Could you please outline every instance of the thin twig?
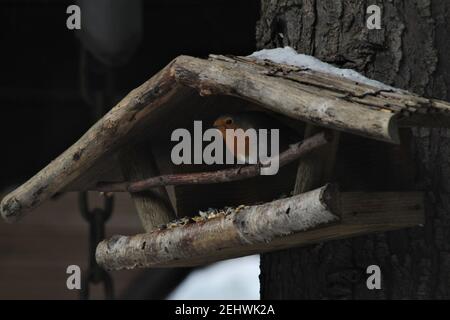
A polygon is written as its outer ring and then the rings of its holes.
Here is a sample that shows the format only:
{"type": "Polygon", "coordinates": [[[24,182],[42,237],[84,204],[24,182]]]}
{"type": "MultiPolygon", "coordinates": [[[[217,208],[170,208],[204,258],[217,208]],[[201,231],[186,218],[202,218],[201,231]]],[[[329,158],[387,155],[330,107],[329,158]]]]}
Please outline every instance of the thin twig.
{"type": "MultiPolygon", "coordinates": [[[[148,190],[152,188],[169,185],[209,184],[228,182],[254,177],[260,174],[261,164],[257,164],[228,169],[219,170],[212,172],[205,172],[178,174],[172,174],[157,176],[138,181],[130,182],[124,182],[112,183],[100,182],[91,191],[110,192],[129,192],[134,193],[148,190]]],[[[329,135],[325,132],[321,132],[301,142],[292,145],[285,151],[279,155],[279,167],[282,167],[316,149],[328,143],[330,139],[329,135]]],[[[271,159],[266,162],[270,163],[271,159]]]]}

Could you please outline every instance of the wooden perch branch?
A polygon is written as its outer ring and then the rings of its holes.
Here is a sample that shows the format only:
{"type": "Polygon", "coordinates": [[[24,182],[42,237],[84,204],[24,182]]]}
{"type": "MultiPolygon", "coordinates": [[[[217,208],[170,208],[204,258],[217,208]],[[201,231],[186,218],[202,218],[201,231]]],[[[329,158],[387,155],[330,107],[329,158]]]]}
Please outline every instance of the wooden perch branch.
{"type": "MultiPolygon", "coordinates": [[[[95,187],[95,191],[108,192],[129,192],[134,193],[148,190],[152,188],[163,186],[172,185],[205,184],[220,183],[246,179],[256,176],[260,174],[261,165],[249,165],[241,167],[221,170],[211,172],[205,172],[182,174],[174,174],[157,176],[142,180],[133,182],[111,183],[100,183],[95,187]]],[[[327,144],[330,139],[330,135],[325,132],[321,132],[301,142],[292,145],[285,151],[279,155],[279,166],[282,167],[318,148],[327,144]]]]}
{"type": "Polygon", "coordinates": [[[202,256],[228,248],[257,243],[266,243],[277,237],[279,237],[299,231],[304,231],[316,227],[321,224],[337,221],[336,189],[328,185],[316,190],[293,197],[261,205],[247,207],[243,209],[203,223],[190,224],[165,230],[157,230],[147,234],[143,234],[130,237],[120,236],[98,244],[96,257],[99,264],[108,269],[116,269],[140,267],[147,267],[165,262],[202,256]]]}
{"type": "Polygon", "coordinates": [[[115,236],[108,240],[104,240],[98,245],[96,254],[97,262],[105,268],[115,270],[142,267],[179,267],[200,265],[220,260],[303,245],[375,232],[415,226],[424,224],[423,207],[423,194],[418,192],[402,192],[366,193],[362,192],[340,193],[333,187],[328,185],[312,191],[261,205],[246,207],[238,212],[234,212],[204,221],[133,236],[115,236]]]}

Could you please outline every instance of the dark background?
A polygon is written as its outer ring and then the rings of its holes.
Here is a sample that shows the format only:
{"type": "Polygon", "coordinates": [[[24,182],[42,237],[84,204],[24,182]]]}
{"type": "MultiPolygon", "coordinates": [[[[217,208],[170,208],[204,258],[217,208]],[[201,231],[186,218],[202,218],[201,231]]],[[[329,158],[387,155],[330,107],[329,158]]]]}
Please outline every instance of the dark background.
{"type": "MultiPolygon", "coordinates": [[[[76,1],[46,0],[16,0],[12,1],[0,1],[0,91],[1,147],[2,161],[0,181],[0,188],[22,181],[32,175],[72,144],[90,125],[92,116],[87,103],[82,100],[80,89],[80,58],[82,47],[74,31],[66,29],[66,8],[76,1]]],[[[143,1],[143,37],[137,51],[128,63],[122,66],[110,68],[115,78],[115,96],[122,96],[149,78],[177,56],[181,54],[203,57],[211,53],[246,55],[255,50],[255,27],[258,14],[258,1],[212,1],[168,0],[162,1],[143,1]]]]}
{"type": "MultiPolygon", "coordinates": [[[[109,78],[114,83],[101,113],[113,106],[114,102],[142,83],[180,54],[204,57],[211,53],[246,55],[255,51],[255,28],[259,10],[259,1],[192,1],[187,0],[143,1],[143,34],[137,50],[128,62],[119,66],[107,66],[92,55],[81,43],[75,32],[66,28],[66,8],[76,1],[33,0],[0,1],[0,137],[1,141],[0,198],[7,192],[33,175],[78,139],[100,115],[81,93],[82,85],[92,92],[104,90],[109,78]]],[[[76,195],[68,194],[48,203],[17,225],[10,225],[0,222],[0,298],[78,298],[77,293],[68,291],[65,284],[67,265],[78,264],[83,268],[87,265],[87,225],[78,213],[76,195]]],[[[162,275],[154,272],[126,271],[112,274],[116,285],[116,296],[148,299],[145,288],[147,282],[155,287],[154,276],[165,281],[162,275]]],[[[117,199],[116,209],[107,226],[107,236],[114,233],[129,234],[137,233],[141,228],[132,203],[126,195],[117,199]]],[[[92,292],[95,298],[102,298],[101,287],[92,292]]],[[[184,276],[179,273],[170,279],[175,283],[184,276]]]]}

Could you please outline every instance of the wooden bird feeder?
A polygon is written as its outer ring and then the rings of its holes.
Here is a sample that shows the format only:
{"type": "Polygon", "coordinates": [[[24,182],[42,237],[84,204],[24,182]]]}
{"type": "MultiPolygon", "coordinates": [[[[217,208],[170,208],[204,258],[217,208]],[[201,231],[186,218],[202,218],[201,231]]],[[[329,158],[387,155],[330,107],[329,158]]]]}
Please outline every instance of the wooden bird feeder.
{"type": "Polygon", "coordinates": [[[211,55],[208,60],[181,55],[146,82],[132,91],[67,150],[28,181],[5,197],[1,203],[1,213],[6,221],[16,221],[59,192],[94,190],[108,192],[130,192],[147,233],[131,236],[115,236],[100,243],[97,248],[97,261],[107,269],[190,266],[246,255],[376,232],[416,226],[424,223],[423,193],[412,189],[411,157],[407,153],[408,127],[450,127],[450,103],[426,98],[402,90],[381,88],[320,72],[251,58],[211,55]],[[176,128],[191,128],[194,120],[210,123],[220,114],[245,110],[261,111],[294,130],[303,142],[292,146],[280,156],[280,172],[273,176],[257,176],[255,166],[232,167],[224,165],[174,165],[170,160],[170,134],[176,128]],[[225,207],[199,215],[199,210],[225,207]]]}

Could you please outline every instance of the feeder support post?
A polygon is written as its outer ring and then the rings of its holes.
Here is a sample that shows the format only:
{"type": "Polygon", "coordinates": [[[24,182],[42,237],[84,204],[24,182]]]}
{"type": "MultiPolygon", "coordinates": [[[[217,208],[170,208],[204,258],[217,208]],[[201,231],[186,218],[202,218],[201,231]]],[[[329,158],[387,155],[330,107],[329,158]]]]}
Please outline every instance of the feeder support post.
{"type": "MultiPolygon", "coordinates": [[[[135,204],[136,209],[140,218],[145,231],[149,232],[159,225],[168,223],[169,221],[174,220],[176,216],[164,186],[150,190],[131,194],[135,204]]],[[[124,177],[130,181],[138,180],[158,175],[158,170],[152,153],[150,144],[146,143],[140,143],[125,148],[120,154],[120,161],[124,177]]]]}
{"type": "MultiPolygon", "coordinates": [[[[318,150],[312,152],[299,160],[299,162],[294,190],[294,194],[298,194],[306,192],[318,187],[328,182],[332,174],[335,162],[338,145],[339,136],[339,132],[334,130],[329,130],[331,138],[329,143],[318,150]]],[[[305,130],[304,138],[306,139],[324,129],[307,123],[305,130]]]]}

